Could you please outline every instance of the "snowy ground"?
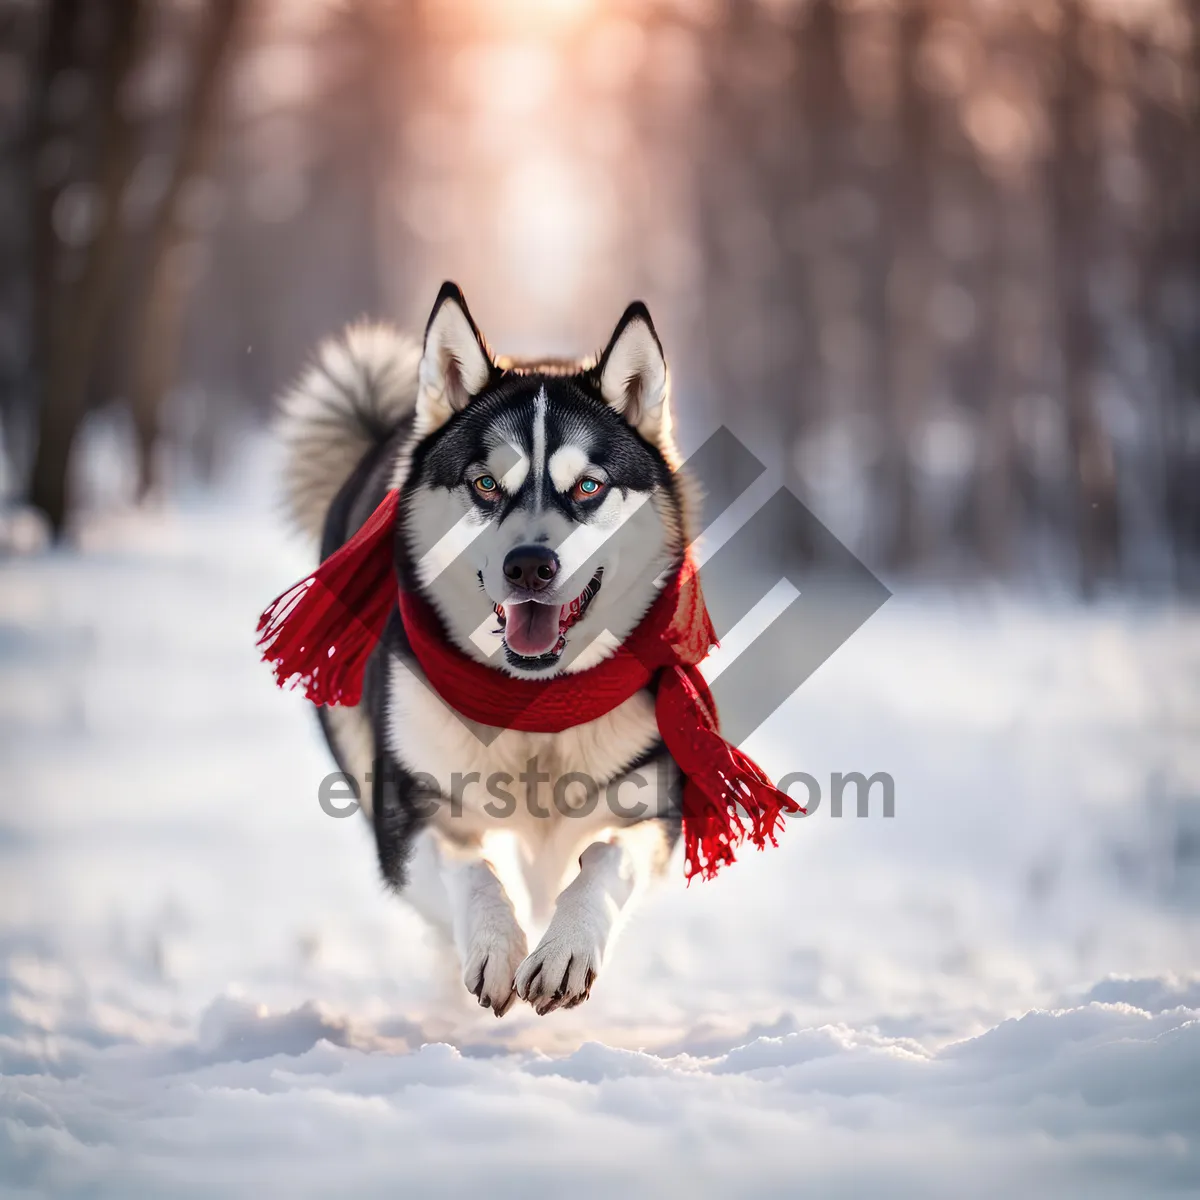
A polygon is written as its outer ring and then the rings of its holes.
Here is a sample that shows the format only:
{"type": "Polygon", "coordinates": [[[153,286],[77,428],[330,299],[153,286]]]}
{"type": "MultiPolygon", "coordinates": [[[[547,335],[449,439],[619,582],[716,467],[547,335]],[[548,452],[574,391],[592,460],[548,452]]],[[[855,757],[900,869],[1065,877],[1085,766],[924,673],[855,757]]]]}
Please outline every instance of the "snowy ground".
{"type": "Polygon", "coordinates": [[[330,764],[302,699],[277,693],[251,647],[255,614],[306,563],[301,546],[282,544],[259,490],[165,516],[91,523],[79,551],[0,560],[0,1194],[13,1196],[522,1195],[552,1187],[571,1195],[1143,1196],[1200,1191],[1200,612],[1106,604],[1084,611],[997,598],[897,595],[801,689],[757,740],[759,757],[776,772],[888,771],[896,781],[896,817],[832,818],[828,808],[790,826],[779,851],[749,856],[715,883],[684,889],[680,871],[638,914],[586,1006],[542,1019],[519,1009],[500,1021],[470,1004],[417,919],[382,893],[366,824],[324,815],[315,792],[330,764]]]}

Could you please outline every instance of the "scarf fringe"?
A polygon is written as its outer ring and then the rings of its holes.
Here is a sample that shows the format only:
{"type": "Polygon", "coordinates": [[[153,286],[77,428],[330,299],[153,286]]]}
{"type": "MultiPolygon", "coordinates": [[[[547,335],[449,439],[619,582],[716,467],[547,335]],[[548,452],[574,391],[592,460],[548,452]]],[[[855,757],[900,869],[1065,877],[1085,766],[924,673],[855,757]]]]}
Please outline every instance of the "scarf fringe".
{"type": "Polygon", "coordinates": [[[778,845],[777,836],[783,830],[784,813],[803,813],[801,806],[763,777],[756,764],[734,749],[731,758],[740,758],[745,765],[734,775],[720,774],[720,787],[713,788],[714,777],[689,775],[684,790],[683,832],[685,847],[685,873],[688,880],[698,875],[707,880],[714,878],[720,868],[736,861],[735,849],[748,840],[759,850],[778,845]]]}
{"type": "Polygon", "coordinates": [[[353,537],[306,578],[277,597],[258,620],[258,644],[273,669],[279,687],[303,686],[307,699],[318,705],[357,705],[361,699],[366,663],[381,637],[388,618],[396,603],[393,550],[394,521],[399,493],[393,489],[353,537]]]}
{"type": "Polygon", "coordinates": [[[695,875],[711,880],[722,867],[736,861],[735,850],[747,840],[760,850],[777,845],[777,834],[782,831],[784,814],[801,814],[806,810],[778,788],[754,761],[720,736],[715,704],[706,681],[696,668],[677,666],[666,671],[660,681],[656,706],[659,728],[667,748],[686,779],[683,801],[683,833],[685,845],[685,872],[689,882],[695,875]]]}

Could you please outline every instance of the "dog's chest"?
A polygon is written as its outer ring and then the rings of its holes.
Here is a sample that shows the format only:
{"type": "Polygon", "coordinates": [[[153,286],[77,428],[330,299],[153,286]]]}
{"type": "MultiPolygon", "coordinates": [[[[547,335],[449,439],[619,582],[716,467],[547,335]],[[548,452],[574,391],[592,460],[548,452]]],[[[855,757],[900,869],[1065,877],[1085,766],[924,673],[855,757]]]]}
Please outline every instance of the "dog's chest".
{"type": "Polygon", "coordinates": [[[472,837],[501,826],[521,834],[523,840],[547,840],[562,821],[568,819],[579,828],[627,823],[620,806],[609,803],[606,786],[659,741],[653,696],[645,689],[597,719],[558,733],[531,733],[510,729],[480,729],[464,721],[405,663],[393,659],[390,669],[387,725],[392,751],[408,771],[431,776],[446,802],[434,819],[451,836],[472,837]]]}

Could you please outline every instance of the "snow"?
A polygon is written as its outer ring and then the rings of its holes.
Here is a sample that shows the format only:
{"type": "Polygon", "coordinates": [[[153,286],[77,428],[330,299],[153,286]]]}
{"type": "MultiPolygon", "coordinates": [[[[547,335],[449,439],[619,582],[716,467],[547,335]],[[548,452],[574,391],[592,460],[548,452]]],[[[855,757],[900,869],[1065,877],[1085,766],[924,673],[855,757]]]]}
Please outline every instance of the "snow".
{"type": "Polygon", "coordinates": [[[555,1186],[580,1197],[620,1194],[887,1196],[1154,1196],[1200,1189],[1200,737],[1200,611],[1111,600],[1086,609],[983,592],[898,594],[803,687],[749,747],[774,773],[808,770],[826,789],[819,811],[789,825],[779,850],[747,857],[714,883],[684,887],[681,869],[639,910],[586,1006],[540,1019],[523,1007],[499,1021],[473,1005],[423,924],[381,889],[366,823],[322,813],[316,787],[332,766],[302,698],[277,692],[251,646],[258,609],[307,565],[305,548],[284,538],[271,513],[266,465],[249,487],[157,515],[95,518],[81,529],[80,548],[0,559],[0,1194],[7,1196],[520,1195],[555,1186]],[[831,817],[828,784],[834,771],[891,774],[897,812],[831,817]]]}

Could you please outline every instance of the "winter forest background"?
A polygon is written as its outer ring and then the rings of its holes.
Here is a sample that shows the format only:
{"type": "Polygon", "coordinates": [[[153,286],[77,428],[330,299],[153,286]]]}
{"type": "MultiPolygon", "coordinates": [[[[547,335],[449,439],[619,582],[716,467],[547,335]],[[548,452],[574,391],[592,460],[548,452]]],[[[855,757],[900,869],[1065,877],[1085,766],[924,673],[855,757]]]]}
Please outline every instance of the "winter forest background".
{"type": "Polygon", "coordinates": [[[1085,1197],[1098,1200],[1200,1195],[1200,43],[1194,0],[0,0],[0,1198],[526,1196],[1085,1197]],[[443,944],[380,883],[368,822],[327,816],[317,797],[333,765],[304,697],[277,691],[253,644],[257,614],[314,561],[281,517],[270,407],[321,337],[364,314],[420,329],[443,278],[459,281],[484,332],[502,354],[594,351],[634,296],[648,301],[671,362],[684,451],[724,423],[770,467],[705,534],[732,540],[783,480],[893,594],[745,743],[774,779],[802,770],[823,786],[823,805],[711,882],[685,887],[679,860],[629,923],[586,1004],[542,1019],[521,1003],[498,1022],[469,996],[443,944]],[[834,813],[832,779],[847,771],[894,780],[894,816],[881,812],[880,789],[834,813]]]}
{"type": "Polygon", "coordinates": [[[364,313],[419,327],[443,276],[458,279],[491,341],[506,352],[584,352],[600,344],[629,297],[647,298],[669,348],[684,427],[728,422],[875,569],[957,578],[984,575],[1074,587],[1194,588],[1200,572],[1200,12],[1184,0],[756,0],[438,2],[249,0],[5,0],[0,68],[0,393],[7,501],[28,500],[60,528],[74,505],[127,503],[171,480],[219,480],[230,443],[261,418],[321,335],[364,313]],[[103,479],[81,446],[109,447],[103,479]]]}

